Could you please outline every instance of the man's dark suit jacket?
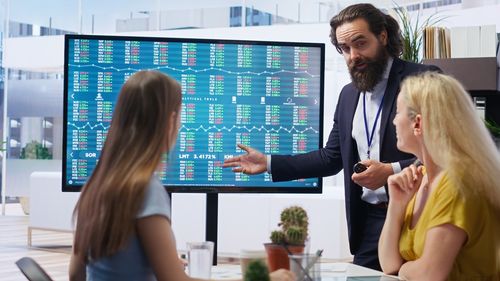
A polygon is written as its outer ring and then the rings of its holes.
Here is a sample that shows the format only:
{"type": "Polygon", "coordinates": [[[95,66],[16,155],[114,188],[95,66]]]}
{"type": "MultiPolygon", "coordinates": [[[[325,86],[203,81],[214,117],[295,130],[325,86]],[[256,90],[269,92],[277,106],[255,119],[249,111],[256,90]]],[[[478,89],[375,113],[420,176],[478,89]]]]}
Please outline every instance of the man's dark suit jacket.
{"type": "MultiPolygon", "coordinates": [[[[351,180],[354,165],[359,158],[355,141],[352,137],[352,124],[360,93],[351,82],[345,86],[341,91],[334,116],[334,123],[326,146],[318,150],[303,154],[291,156],[287,155],[272,155],[271,162],[271,172],[273,181],[286,181],[295,179],[330,176],[336,174],[343,169],[344,171],[346,212],[351,254],[356,254],[362,237],[366,208],[361,199],[362,188],[351,180]]],[[[409,166],[415,159],[413,155],[401,152],[397,149],[395,128],[392,123],[396,112],[396,102],[402,80],[409,75],[430,70],[439,71],[437,67],[406,62],[394,57],[388,80],[383,106],[380,126],[380,162],[399,162],[402,168],[409,166]]]]}

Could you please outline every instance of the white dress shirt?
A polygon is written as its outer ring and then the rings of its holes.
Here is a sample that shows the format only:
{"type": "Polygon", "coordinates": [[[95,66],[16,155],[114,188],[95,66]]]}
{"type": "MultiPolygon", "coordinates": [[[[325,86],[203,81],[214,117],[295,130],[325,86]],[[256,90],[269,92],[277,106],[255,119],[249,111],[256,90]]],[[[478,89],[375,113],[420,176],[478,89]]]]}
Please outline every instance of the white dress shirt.
{"type": "MultiPolygon", "coordinates": [[[[363,108],[363,100],[366,94],[366,108],[367,126],[370,134],[371,134],[379,107],[381,106],[381,102],[386,90],[389,75],[392,65],[393,59],[389,58],[381,81],[377,84],[372,92],[361,92],[359,98],[353,121],[352,136],[356,141],[358,153],[360,160],[364,160],[368,159],[368,145],[363,108]]],[[[382,186],[375,190],[371,190],[363,186],[363,192],[361,198],[364,201],[373,204],[377,204],[383,202],[387,202],[388,198],[385,190],[382,186]]],[[[370,149],[370,159],[373,160],[380,161],[380,128],[382,111],[381,112],[376,125],[370,149]]],[[[399,172],[401,168],[398,162],[392,164],[391,162],[394,172],[399,172]]]]}

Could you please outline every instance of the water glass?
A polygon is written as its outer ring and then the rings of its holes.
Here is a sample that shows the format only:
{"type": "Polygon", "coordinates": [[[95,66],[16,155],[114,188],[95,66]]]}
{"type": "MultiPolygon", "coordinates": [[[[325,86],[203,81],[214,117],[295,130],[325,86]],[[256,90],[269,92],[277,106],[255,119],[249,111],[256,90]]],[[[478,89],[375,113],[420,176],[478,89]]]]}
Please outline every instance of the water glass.
{"type": "Polygon", "coordinates": [[[213,255],[214,243],[210,241],[206,241],[204,242],[188,242],[187,245],[188,270],[189,276],[194,277],[192,278],[210,279],[211,271],[213,260],[213,255]]]}

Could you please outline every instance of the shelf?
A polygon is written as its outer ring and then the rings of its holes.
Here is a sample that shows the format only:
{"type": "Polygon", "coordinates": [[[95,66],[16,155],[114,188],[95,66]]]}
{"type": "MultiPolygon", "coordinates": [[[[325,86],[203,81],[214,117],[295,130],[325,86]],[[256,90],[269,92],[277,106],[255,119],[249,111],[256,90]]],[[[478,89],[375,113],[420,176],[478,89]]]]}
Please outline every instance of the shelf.
{"type": "Polygon", "coordinates": [[[482,57],[480,58],[462,58],[440,59],[428,59],[423,61],[424,64],[434,65],[440,67],[445,74],[451,75],[460,81],[469,92],[476,91],[484,91],[484,93],[488,95],[493,94],[498,94],[498,72],[497,57],[482,57]]]}
{"type": "Polygon", "coordinates": [[[485,96],[483,97],[494,96],[500,96],[500,91],[494,90],[468,90],[469,94],[473,97],[478,97],[485,96]]]}
{"type": "Polygon", "coordinates": [[[453,76],[461,82],[472,97],[485,97],[485,116],[488,120],[492,120],[498,124],[500,124],[500,106],[499,73],[496,57],[484,57],[482,58],[463,58],[441,59],[432,59],[424,60],[423,63],[426,64],[435,65],[441,68],[445,74],[448,74],[453,76]]]}

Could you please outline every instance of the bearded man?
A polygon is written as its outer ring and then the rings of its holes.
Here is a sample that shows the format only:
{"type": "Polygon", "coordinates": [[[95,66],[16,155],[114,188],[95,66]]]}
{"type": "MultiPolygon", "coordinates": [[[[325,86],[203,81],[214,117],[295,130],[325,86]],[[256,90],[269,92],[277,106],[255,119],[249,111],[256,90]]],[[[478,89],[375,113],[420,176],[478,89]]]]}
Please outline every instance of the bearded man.
{"type": "Polygon", "coordinates": [[[414,156],[401,152],[397,149],[395,128],[392,124],[396,111],[396,101],[401,81],[407,76],[428,70],[439,71],[436,67],[406,62],[399,59],[403,46],[399,25],[395,19],[369,4],[355,4],[344,9],[331,19],[331,41],[347,63],[352,82],[345,86],[341,91],[334,116],[334,122],[327,144],[319,150],[297,155],[277,155],[267,156],[252,148],[240,145],[247,153],[225,161],[224,167],[233,167],[233,171],[248,174],[271,173],[273,181],[285,181],[304,178],[332,176],[344,169],[346,215],[349,235],[350,250],[354,257],[353,263],[381,271],[377,250],[379,237],[387,213],[388,197],[385,185],[389,176],[410,165],[415,160],[414,156]],[[353,166],[359,162],[367,169],[355,173],[353,166]]]}

